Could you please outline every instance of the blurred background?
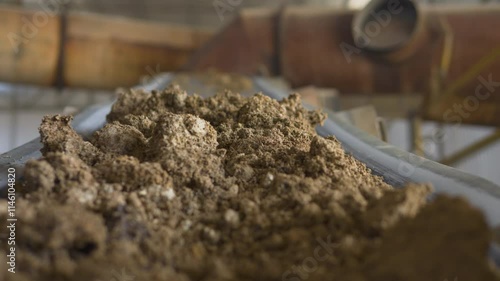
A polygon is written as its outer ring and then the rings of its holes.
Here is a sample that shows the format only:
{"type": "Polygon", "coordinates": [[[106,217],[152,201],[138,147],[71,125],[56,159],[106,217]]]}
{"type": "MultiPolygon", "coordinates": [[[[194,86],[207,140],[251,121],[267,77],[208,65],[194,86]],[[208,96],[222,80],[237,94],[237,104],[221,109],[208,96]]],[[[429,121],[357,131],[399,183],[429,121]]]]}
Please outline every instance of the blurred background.
{"type": "Polygon", "coordinates": [[[163,72],[187,72],[220,71],[250,76],[257,75],[279,80],[281,87],[301,92],[308,103],[333,110],[357,126],[397,146],[428,158],[478,175],[500,184],[498,169],[500,154],[500,36],[500,1],[472,0],[423,1],[395,0],[380,1],[358,0],[188,0],[0,0],[0,154],[35,138],[42,115],[58,113],[74,113],[90,105],[113,100],[115,88],[137,85],[163,72]]]}

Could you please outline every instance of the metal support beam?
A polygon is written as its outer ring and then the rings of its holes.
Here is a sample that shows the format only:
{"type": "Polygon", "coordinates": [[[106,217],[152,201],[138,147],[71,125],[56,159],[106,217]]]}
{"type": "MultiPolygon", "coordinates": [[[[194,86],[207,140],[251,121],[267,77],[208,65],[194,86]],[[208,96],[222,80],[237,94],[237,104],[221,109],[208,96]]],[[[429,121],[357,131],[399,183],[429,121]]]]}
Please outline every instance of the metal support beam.
{"type": "Polygon", "coordinates": [[[486,137],[457,152],[452,155],[445,158],[440,161],[443,164],[450,166],[456,163],[485,148],[500,140],[500,130],[497,130],[489,136],[486,137]]]}

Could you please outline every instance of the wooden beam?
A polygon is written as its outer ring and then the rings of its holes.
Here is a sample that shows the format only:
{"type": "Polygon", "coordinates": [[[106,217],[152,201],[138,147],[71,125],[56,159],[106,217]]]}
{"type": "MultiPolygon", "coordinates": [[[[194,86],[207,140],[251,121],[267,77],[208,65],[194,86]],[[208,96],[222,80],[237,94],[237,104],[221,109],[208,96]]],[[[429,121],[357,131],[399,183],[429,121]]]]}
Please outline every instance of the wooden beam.
{"type": "MultiPolygon", "coordinates": [[[[212,31],[173,25],[155,23],[118,17],[105,16],[86,13],[72,13],[67,16],[66,41],[62,44],[64,51],[62,78],[64,86],[105,89],[110,89],[135,85],[139,82],[141,77],[154,75],[158,72],[175,71],[185,64],[191,54],[212,36],[212,31]]],[[[0,34],[7,34],[0,37],[0,81],[16,83],[26,83],[44,86],[54,86],[57,80],[56,74],[61,42],[61,20],[59,15],[50,14],[44,11],[32,11],[19,8],[0,6],[0,34]]]]}
{"type": "Polygon", "coordinates": [[[0,51],[0,81],[18,83],[30,83],[42,85],[50,85],[54,83],[57,62],[59,41],[59,29],[60,21],[59,17],[47,17],[47,22],[42,25],[35,25],[32,21],[34,13],[26,10],[4,7],[0,7],[0,14],[0,51]]]}

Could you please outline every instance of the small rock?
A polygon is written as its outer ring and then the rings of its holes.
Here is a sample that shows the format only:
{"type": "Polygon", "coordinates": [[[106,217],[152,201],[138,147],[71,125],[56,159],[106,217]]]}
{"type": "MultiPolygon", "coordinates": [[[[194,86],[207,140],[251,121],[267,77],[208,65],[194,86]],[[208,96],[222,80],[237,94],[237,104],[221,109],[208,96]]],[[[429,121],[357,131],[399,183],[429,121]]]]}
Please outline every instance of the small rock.
{"type": "Polygon", "coordinates": [[[224,217],[225,221],[229,224],[233,226],[237,226],[238,225],[240,220],[238,212],[237,212],[232,209],[227,209],[224,215],[224,217]]]}
{"type": "Polygon", "coordinates": [[[176,196],[175,191],[171,188],[170,188],[166,190],[161,193],[162,196],[165,197],[169,200],[171,200],[175,198],[176,196]]]}

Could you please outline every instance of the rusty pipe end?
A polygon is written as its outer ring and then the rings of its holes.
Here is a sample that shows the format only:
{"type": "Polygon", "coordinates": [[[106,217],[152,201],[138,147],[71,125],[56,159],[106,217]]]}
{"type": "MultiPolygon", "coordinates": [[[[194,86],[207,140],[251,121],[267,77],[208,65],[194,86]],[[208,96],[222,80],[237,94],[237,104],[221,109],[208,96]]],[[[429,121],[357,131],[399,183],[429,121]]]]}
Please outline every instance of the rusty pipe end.
{"type": "Polygon", "coordinates": [[[368,55],[380,57],[391,62],[400,62],[411,57],[415,53],[426,36],[426,30],[424,16],[415,2],[411,0],[372,0],[358,13],[355,16],[352,23],[352,33],[354,41],[357,47],[365,51],[368,55]]]}

